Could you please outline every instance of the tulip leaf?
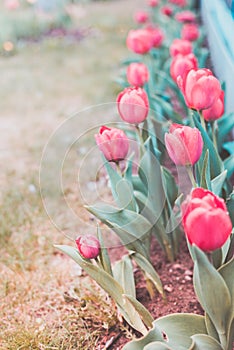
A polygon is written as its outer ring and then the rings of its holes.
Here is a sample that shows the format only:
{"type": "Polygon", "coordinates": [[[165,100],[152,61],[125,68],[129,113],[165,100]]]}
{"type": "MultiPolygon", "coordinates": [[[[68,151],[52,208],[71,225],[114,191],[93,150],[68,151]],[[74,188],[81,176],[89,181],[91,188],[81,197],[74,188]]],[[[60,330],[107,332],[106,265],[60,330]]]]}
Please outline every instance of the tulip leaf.
{"type": "Polygon", "coordinates": [[[132,253],[131,253],[130,257],[133,258],[136,263],[141,269],[146,277],[146,279],[148,279],[152,282],[155,287],[159,292],[162,295],[164,295],[164,291],[163,288],[162,283],[159,276],[152,265],[145,257],[138,253],[134,252],[132,253]]]}
{"type": "Polygon", "coordinates": [[[204,252],[194,245],[192,247],[195,258],[194,267],[194,285],[195,291],[202,306],[209,316],[217,331],[219,336],[223,336],[227,330],[227,321],[229,317],[231,306],[231,298],[230,293],[226,284],[220,273],[217,271],[209,261],[204,252]]]}
{"type": "Polygon", "coordinates": [[[108,252],[105,246],[105,245],[101,231],[100,227],[98,225],[97,229],[97,233],[98,239],[100,243],[101,248],[100,251],[99,258],[102,266],[104,270],[112,276],[112,269],[110,260],[108,252]]]}
{"type": "Polygon", "coordinates": [[[224,166],[227,171],[227,178],[229,178],[233,175],[234,171],[234,154],[231,155],[227,158],[224,160],[224,166]]]}
{"type": "Polygon", "coordinates": [[[234,113],[230,113],[232,114],[226,114],[221,118],[217,120],[218,128],[219,132],[218,133],[218,144],[220,145],[220,149],[223,144],[225,139],[229,132],[233,129],[234,125],[234,113]]]}
{"type": "Polygon", "coordinates": [[[171,173],[167,168],[163,167],[161,167],[162,173],[162,180],[165,194],[171,206],[172,207],[173,207],[178,195],[178,187],[175,181],[175,179],[171,173]]]}
{"type": "Polygon", "coordinates": [[[124,292],[122,288],[118,282],[109,274],[97,266],[94,265],[89,261],[81,257],[77,250],[73,247],[64,245],[55,245],[55,247],[73,259],[84,271],[104,289],[115,301],[119,305],[123,307],[122,295],[124,292]]]}
{"type": "Polygon", "coordinates": [[[201,173],[200,178],[200,187],[211,190],[210,172],[210,167],[209,154],[209,150],[207,150],[204,157],[201,173]]]}
{"type": "Polygon", "coordinates": [[[70,246],[60,245],[55,245],[55,247],[72,258],[76,262],[77,262],[82,269],[94,280],[98,283],[100,287],[106,291],[113,299],[116,303],[121,313],[130,326],[138,331],[143,334],[147,333],[147,329],[141,319],[138,313],[129,301],[126,301],[126,298],[123,298],[124,292],[120,284],[109,274],[102,269],[97,266],[93,265],[90,261],[82,258],[76,249],[70,246]]]}
{"type": "Polygon", "coordinates": [[[223,172],[218,175],[218,176],[211,180],[211,191],[215,194],[219,196],[221,192],[223,186],[227,176],[227,170],[224,170],[223,172]]]}
{"type": "Polygon", "coordinates": [[[232,338],[230,337],[233,336],[234,330],[232,329],[234,321],[234,280],[233,276],[234,264],[234,258],[233,256],[231,260],[230,260],[219,269],[219,272],[225,281],[226,284],[228,288],[232,299],[231,300],[231,312],[229,320],[228,331],[228,338],[232,338]]]}
{"type": "Polygon", "coordinates": [[[197,118],[194,118],[194,121],[195,125],[200,131],[202,135],[203,141],[204,142],[202,155],[197,163],[197,168],[202,168],[203,163],[206,152],[209,150],[210,167],[210,171],[211,179],[215,178],[217,176],[224,170],[222,162],[212,141],[206,132],[201,125],[197,118]]]}
{"type": "Polygon", "coordinates": [[[209,316],[206,312],[205,314],[205,322],[207,330],[208,335],[210,335],[210,336],[218,341],[219,341],[219,336],[214,325],[209,316]]]}
{"type": "Polygon", "coordinates": [[[122,259],[115,264],[113,268],[113,273],[114,277],[122,287],[124,291],[125,294],[129,294],[135,298],[136,296],[135,281],[134,279],[133,268],[131,260],[128,255],[125,255],[122,259]]]}
{"type": "Polygon", "coordinates": [[[156,341],[158,342],[153,342],[145,346],[143,350],[176,350],[174,349],[173,349],[164,343],[160,342],[156,341]]]}
{"type": "Polygon", "coordinates": [[[172,314],[159,318],[154,323],[164,336],[166,344],[174,349],[179,350],[187,350],[192,343],[191,336],[195,334],[207,334],[204,317],[199,315],[193,314],[180,313],[176,314],[172,314]]]}
{"type": "Polygon", "coordinates": [[[232,223],[234,227],[234,189],[227,199],[227,207],[232,223]]]}
{"type": "Polygon", "coordinates": [[[126,301],[126,298],[132,305],[142,319],[144,323],[148,328],[152,328],[152,325],[154,320],[152,316],[146,308],[135,298],[132,295],[128,295],[124,294],[123,297],[126,301]]]}
{"type": "Polygon", "coordinates": [[[152,342],[159,341],[163,342],[164,341],[163,336],[161,332],[157,327],[155,324],[155,322],[153,322],[153,328],[143,337],[139,339],[135,340],[132,341],[126,344],[123,348],[123,350],[143,350],[145,346],[152,343],[152,342]]]}
{"type": "Polygon", "coordinates": [[[112,194],[116,203],[119,207],[124,209],[125,208],[131,210],[136,210],[136,205],[133,194],[133,188],[131,182],[123,178],[122,177],[119,173],[115,171],[109,162],[105,161],[105,167],[109,176],[110,181],[111,185],[112,194]]]}
{"type": "Polygon", "coordinates": [[[163,190],[162,180],[161,175],[161,168],[160,164],[154,155],[152,149],[151,151],[152,145],[152,141],[150,137],[146,144],[146,151],[141,160],[139,167],[139,175],[143,182],[147,184],[148,194],[147,192],[148,202],[152,210],[155,212],[155,216],[159,218],[162,212],[165,202],[165,194],[163,190]]]}
{"type": "Polygon", "coordinates": [[[226,142],[223,146],[224,149],[228,152],[229,152],[230,155],[234,154],[234,141],[228,141],[230,142],[226,142]]]}
{"type": "Polygon", "coordinates": [[[202,334],[196,334],[191,337],[193,341],[193,343],[189,350],[224,350],[223,348],[218,341],[208,335],[202,334]]]}

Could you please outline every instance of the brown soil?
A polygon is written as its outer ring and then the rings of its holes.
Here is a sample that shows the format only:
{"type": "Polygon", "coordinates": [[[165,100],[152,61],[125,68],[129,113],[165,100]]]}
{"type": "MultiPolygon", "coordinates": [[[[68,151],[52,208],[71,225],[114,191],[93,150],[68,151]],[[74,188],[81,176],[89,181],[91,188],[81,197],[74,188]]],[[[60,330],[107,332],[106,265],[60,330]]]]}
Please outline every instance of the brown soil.
{"type": "MultiPolygon", "coordinates": [[[[195,295],[193,287],[193,263],[189,254],[185,239],[182,236],[179,255],[175,263],[168,262],[160,247],[154,238],[153,240],[151,254],[152,262],[162,281],[166,294],[166,301],[157,293],[152,300],[147,291],[144,278],[139,269],[136,269],[135,278],[136,276],[137,295],[137,299],[148,309],[155,319],[168,314],[181,312],[203,314],[203,311],[195,295]]],[[[99,345],[101,350],[105,346],[105,349],[119,350],[122,349],[123,345],[130,341],[129,337],[118,324],[113,329],[109,330],[103,337],[99,345]],[[108,340],[112,343],[108,347],[108,340]]],[[[120,248],[116,249],[111,249],[110,254],[112,259],[119,258],[120,248]]],[[[138,337],[141,335],[133,332],[133,336],[138,337]]]]}

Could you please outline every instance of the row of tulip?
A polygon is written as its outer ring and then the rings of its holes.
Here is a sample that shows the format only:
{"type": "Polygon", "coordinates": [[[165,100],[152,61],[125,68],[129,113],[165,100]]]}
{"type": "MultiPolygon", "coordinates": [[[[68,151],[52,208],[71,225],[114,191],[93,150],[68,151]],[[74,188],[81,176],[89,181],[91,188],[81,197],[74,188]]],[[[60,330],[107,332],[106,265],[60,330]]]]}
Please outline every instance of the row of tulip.
{"type": "Polygon", "coordinates": [[[117,97],[117,109],[123,124],[121,129],[103,125],[95,136],[96,142],[103,156],[105,168],[109,176],[112,193],[116,207],[102,203],[86,208],[115,232],[126,247],[129,253],[113,266],[104,243],[101,230],[97,227],[97,235],[79,236],[76,241],[77,248],[65,246],[56,246],[71,257],[114,299],[121,314],[132,327],[143,334],[143,338],[131,342],[123,348],[127,350],[148,349],[203,349],[232,350],[233,343],[234,303],[234,288],[232,275],[234,262],[233,225],[234,194],[230,180],[233,170],[233,154],[226,156],[223,151],[223,146],[227,151],[231,148],[224,141],[234,124],[233,115],[224,115],[224,100],[225,92],[221,84],[211,71],[203,66],[208,52],[203,46],[203,28],[196,23],[196,14],[192,11],[192,4],[184,0],[172,0],[166,1],[148,0],[148,12],[143,11],[137,12],[134,17],[140,27],[129,31],[126,42],[128,49],[136,54],[133,59],[127,59],[124,63],[124,74],[118,80],[124,88],[117,97]],[[152,265],[150,257],[150,247],[152,236],[156,237],[168,259],[174,261],[179,253],[180,221],[183,228],[194,265],[194,286],[197,297],[205,312],[205,316],[189,314],[175,314],[166,316],[154,321],[151,315],[145,307],[137,301],[133,269],[133,260],[144,273],[149,293],[152,297],[156,289],[165,297],[164,289],[159,276],[152,265]],[[165,164],[167,154],[176,166],[184,167],[187,171],[192,187],[191,193],[185,198],[178,182],[165,164]],[[128,156],[132,142],[139,144],[139,153],[128,156]],[[133,162],[138,163],[137,167],[133,167],[133,162]]]}

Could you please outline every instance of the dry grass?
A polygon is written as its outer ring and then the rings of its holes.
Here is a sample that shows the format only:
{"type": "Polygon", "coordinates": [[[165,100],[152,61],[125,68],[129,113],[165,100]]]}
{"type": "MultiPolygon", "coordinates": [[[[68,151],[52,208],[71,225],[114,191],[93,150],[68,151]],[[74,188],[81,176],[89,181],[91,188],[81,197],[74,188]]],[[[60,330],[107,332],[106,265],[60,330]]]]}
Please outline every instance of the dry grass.
{"type": "MultiPolygon", "coordinates": [[[[17,53],[10,57],[0,57],[1,82],[4,87],[1,91],[1,129],[0,134],[1,144],[0,163],[1,169],[0,184],[3,189],[0,199],[0,295],[1,299],[0,312],[1,323],[0,330],[0,350],[32,349],[74,349],[97,349],[101,334],[107,333],[117,322],[112,302],[86,277],[80,275],[80,271],[74,263],[54,250],[53,244],[60,243],[71,244],[71,240],[57,230],[46,214],[40,197],[39,172],[42,151],[52,132],[73,113],[92,105],[114,101],[117,87],[114,82],[120,60],[126,55],[125,36],[132,23],[132,12],[141,1],[129,0],[90,3],[78,8],[76,22],[83,28],[92,27],[91,36],[78,43],[72,45],[56,40],[47,40],[42,43],[19,48],[17,53]]],[[[89,229],[88,224],[90,217],[82,208],[82,201],[76,193],[76,181],[72,164],[83,159],[85,148],[93,142],[93,137],[91,132],[84,141],[83,150],[79,147],[77,152],[70,157],[65,170],[65,195],[82,217],[81,222],[72,222],[60,203],[64,197],[62,192],[47,191],[47,198],[56,210],[56,218],[61,224],[64,233],[71,237],[71,233],[89,229]]],[[[96,109],[94,114],[82,114],[76,127],[73,131],[90,128],[93,122],[99,123],[116,117],[112,104],[104,108],[96,109]]],[[[82,181],[85,191],[85,182],[96,179],[90,171],[82,181]]],[[[60,142],[54,149],[59,153],[60,142]]]]}

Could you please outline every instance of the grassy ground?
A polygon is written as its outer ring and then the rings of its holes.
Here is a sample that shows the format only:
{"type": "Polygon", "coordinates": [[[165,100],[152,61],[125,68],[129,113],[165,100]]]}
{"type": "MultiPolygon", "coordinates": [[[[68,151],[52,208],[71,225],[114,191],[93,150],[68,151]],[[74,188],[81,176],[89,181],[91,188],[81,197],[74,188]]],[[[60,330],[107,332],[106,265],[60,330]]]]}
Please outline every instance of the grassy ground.
{"type": "Polygon", "coordinates": [[[72,44],[48,39],[43,42],[18,48],[16,54],[9,57],[0,56],[1,84],[1,124],[0,137],[1,141],[0,164],[1,168],[0,183],[2,189],[0,200],[0,290],[1,303],[0,308],[0,349],[8,350],[25,349],[97,349],[99,336],[116,323],[116,318],[111,301],[86,278],[80,278],[81,272],[73,262],[55,251],[53,243],[71,243],[69,239],[81,231],[89,230],[88,222],[91,217],[82,209],[83,201],[76,192],[77,181],[74,163],[83,162],[82,190],[92,192],[94,176],[90,170],[92,165],[92,158],[83,161],[87,148],[93,141],[93,131],[87,132],[93,123],[98,124],[110,119],[114,121],[116,114],[112,104],[80,113],[74,119],[68,119],[71,115],[93,105],[114,101],[117,90],[114,80],[118,73],[118,65],[121,59],[126,56],[125,37],[132,24],[132,13],[141,0],[119,0],[115,1],[88,3],[76,9],[76,22],[80,28],[89,28],[90,35],[79,43],[72,44]],[[75,147],[76,153],[68,152],[63,173],[64,181],[64,190],[50,187],[49,179],[53,182],[54,166],[66,144],[70,145],[72,139],[76,140],[75,147]],[[47,215],[40,196],[39,175],[42,152],[52,133],[63,122],[63,126],[54,143],[50,142],[42,173],[42,183],[45,187],[44,198],[52,213],[52,222],[47,215]],[[79,216],[79,221],[70,218],[70,211],[62,209],[64,197],[79,216]],[[83,130],[86,136],[77,141],[75,134],[80,135],[83,130]],[[49,186],[46,186],[47,177],[49,186]]]}

